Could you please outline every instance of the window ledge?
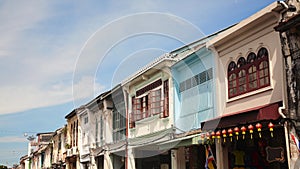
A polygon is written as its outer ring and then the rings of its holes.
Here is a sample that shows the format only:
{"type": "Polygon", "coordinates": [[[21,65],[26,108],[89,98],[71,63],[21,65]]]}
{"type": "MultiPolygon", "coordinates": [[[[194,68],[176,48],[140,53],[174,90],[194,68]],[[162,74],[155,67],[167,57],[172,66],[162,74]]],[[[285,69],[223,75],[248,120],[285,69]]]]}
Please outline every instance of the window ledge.
{"type": "Polygon", "coordinates": [[[161,121],[165,122],[169,122],[169,117],[166,117],[161,119],[163,120],[161,121]]]}
{"type": "Polygon", "coordinates": [[[269,86],[266,87],[262,88],[261,88],[247,93],[233,97],[234,98],[227,99],[227,103],[228,103],[238,100],[251,96],[264,92],[271,90],[273,90],[273,87],[269,86]]]}
{"type": "Polygon", "coordinates": [[[128,129],[131,131],[129,132],[135,132],[136,131],[136,127],[128,129]]]}
{"type": "Polygon", "coordinates": [[[157,115],[154,115],[150,117],[145,118],[141,120],[134,122],[137,124],[142,124],[150,122],[154,120],[156,120],[160,118],[160,114],[155,114],[157,115]]]}

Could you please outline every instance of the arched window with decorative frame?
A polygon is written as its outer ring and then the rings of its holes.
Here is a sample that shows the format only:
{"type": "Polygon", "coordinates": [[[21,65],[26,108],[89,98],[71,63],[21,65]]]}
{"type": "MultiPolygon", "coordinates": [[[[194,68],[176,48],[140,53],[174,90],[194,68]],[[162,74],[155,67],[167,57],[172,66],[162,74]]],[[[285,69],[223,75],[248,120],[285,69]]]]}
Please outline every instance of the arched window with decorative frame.
{"type": "Polygon", "coordinates": [[[269,59],[268,49],[261,47],[257,53],[251,52],[247,55],[247,61],[244,57],[240,57],[237,62],[237,64],[233,61],[230,62],[228,66],[228,97],[231,98],[242,94],[262,88],[270,85],[269,59]]]}
{"type": "Polygon", "coordinates": [[[244,57],[240,57],[238,60],[237,64],[238,70],[238,94],[244,93],[247,92],[247,88],[246,71],[246,61],[244,57]]]}
{"type": "Polygon", "coordinates": [[[255,62],[257,58],[255,53],[253,52],[252,52],[248,54],[247,59],[247,64],[249,65],[248,67],[247,74],[248,78],[247,76],[248,82],[248,89],[246,90],[250,91],[254,90],[258,87],[257,68],[257,64],[256,66],[255,62]]]}
{"type": "Polygon", "coordinates": [[[258,52],[258,71],[259,83],[259,87],[263,87],[271,85],[270,84],[270,80],[269,69],[269,65],[268,52],[266,48],[262,47],[258,52]]]}
{"type": "Polygon", "coordinates": [[[235,62],[233,61],[229,63],[228,70],[228,89],[229,97],[233,97],[233,96],[237,95],[238,92],[237,87],[238,83],[237,85],[237,76],[236,72],[237,66],[235,62]]]}

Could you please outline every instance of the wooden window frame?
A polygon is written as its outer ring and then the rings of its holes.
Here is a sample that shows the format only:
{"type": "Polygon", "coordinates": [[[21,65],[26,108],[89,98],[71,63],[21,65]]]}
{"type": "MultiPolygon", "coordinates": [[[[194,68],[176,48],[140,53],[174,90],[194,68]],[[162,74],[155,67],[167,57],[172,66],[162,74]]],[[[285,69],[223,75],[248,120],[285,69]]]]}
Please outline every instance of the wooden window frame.
{"type": "Polygon", "coordinates": [[[161,85],[160,86],[156,86],[156,88],[152,88],[152,86],[148,84],[147,89],[150,86],[152,90],[148,91],[148,93],[144,93],[138,97],[132,97],[132,110],[130,114],[129,115],[129,128],[134,128],[135,126],[135,122],[155,115],[160,114],[160,117],[164,118],[169,116],[169,82],[170,81],[166,80],[162,83],[161,82],[161,80],[157,80],[154,85],[161,84],[161,85]],[[160,109],[159,112],[155,110],[160,109]]]}
{"type": "Polygon", "coordinates": [[[162,93],[161,88],[158,89],[150,91],[149,95],[150,97],[149,104],[150,102],[150,114],[153,115],[159,114],[163,113],[163,104],[162,93]]]}
{"type": "Polygon", "coordinates": [[[163,98],[164,96],[163,102],[164,100],[163,105],[164,105],[163,112],[163,118],[169,117],[169,80],[165,80],[163,84],[163,96],[164,94],[163,98]]]}
{"type": "Polygon", "coordinates": [[[121,140],[125,138],[125,136],[126,124],[125,125],[126,121],[124,115],[123,116],[120,112],[115,109],[114,111],[113,109],[113,141],[116,142],[121,140]]]}
{"type": "Polygon", "coordinates": [[[266,48],[263,47],[258,50],[258,55],[252,52],[248,54],[246,63],[244,63],[245,59],[246,58],[240,57],[237,64],[233,61],[230,62],[228,66],[227,72],[228,84],[228,95],[229,99],[246,93],[260,89],[265,87],[270,86],[270,74],[269,59],[268,52],[266,48]],[[246,76],[245,74],[246,80],[246,90],[241,92],[240,87],[245,84],[240,84],[240,80],[241,78],[239,73],[242,71],[246,71],[246,76]],[[256,87],[251,87],[249,86],[255,82],[256,82],[256,87]],[[233,79],[232,80],[231,76],[235,73],[236,77],[237,78],[233,79]],[[261,85],[261,79],[264,79],[265,83],[261,85]],[[236,90],[236,93],[232,93],[231,90],[236,90]],[[260,65],[262,64],[266,65],[261,68],[260,65]],[[250,71],[253,67],[255,71],[250,71]],[[264,72],[261,76],[260,72],[262,71],[264,72]],[[235,82],[236,85],[231,85],[235,82]]]}

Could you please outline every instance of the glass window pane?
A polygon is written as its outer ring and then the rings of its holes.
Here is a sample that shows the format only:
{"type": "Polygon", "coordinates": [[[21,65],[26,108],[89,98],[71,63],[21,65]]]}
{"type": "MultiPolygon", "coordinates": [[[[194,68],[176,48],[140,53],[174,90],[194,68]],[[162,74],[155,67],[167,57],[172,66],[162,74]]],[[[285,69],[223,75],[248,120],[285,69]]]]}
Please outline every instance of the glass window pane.
{"type": "Polygon", "coordinates": [[[191,87],[191,79],[188,79],[184,82],[186,82],[186,89],[190,89],[191,87]]]}
{"type": "Polygon", "coordinates": [[[211,68],[207,70],[207,80],[209,80],[213,78],[213,72],[212,68],[211,68]]]}
{"type": "Polygon", "coordinates": [[[236,87],[237,86],[237,82],[235,81],[233,81],[233,87],[236,87]]]}
{"type": "Polygon", "coordinates": [[[264,80],[265,79],[260,79],[260,85],[263,86],[265,85],[264,80]]]}
{"type": "Polygon", "coordinates": [[[185,84],[186,83],[182,82],[180,84],[180,92],[184,91],[185,89],[185,84]]]}
{"type": "Polygon", "coordinates": [[[206,80],[206,72],[201,72],[200,75],[200,84],[204,83],[206,80]]]}

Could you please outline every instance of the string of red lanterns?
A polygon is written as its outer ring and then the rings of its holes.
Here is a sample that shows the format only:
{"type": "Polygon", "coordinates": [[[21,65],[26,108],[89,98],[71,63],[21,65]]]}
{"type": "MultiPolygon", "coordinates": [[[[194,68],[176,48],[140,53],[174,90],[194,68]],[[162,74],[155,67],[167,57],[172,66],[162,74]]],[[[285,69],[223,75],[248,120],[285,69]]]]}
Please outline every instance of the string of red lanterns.
{"type": "Polygon", "coordinates": [[[235,127],[234,130],[236,137],[237,141],[239,137],[238,138],[239,134],[239,128],[237,127],[235,127]]]}
{"type": "Polygon", "coordinates": [[[229,127],[228,131],[230,139],[231,143],[232,142],[233,132],[234,131],[230,128],[229,127]]]}
{"type": "Polygon", "coordinates": [[[271,133],[271,137],[273,137],[273,131],[274,125],[271,121],[268,125],[268,127],[271,133]]]}
{"type": "Polygon", "coordinates": [[[261,137],[261,130],[262,126],[259,122],[258,124],[257,122],[256,127],[259,134],[260,139],[261,137]]]}
{"type": "Polygon", "coordinates": [[[243,137],[243,141],[245,138],[245,136],[247,128],[244,126],[242,126],[241,129],[243,137]]]}
{"type": "Polygon", "coordinates": [[[253,125],[250,124],[248,127],[249,132],[251,136],[251,140],[253,137],[253,129],[254,129],[253,125]]]}
{"type": "Polygon", "coordinates": [[[221,132],[219,131],[217,131],[216,134],[218,140],[218,144],[220,142],[220,138],[221,132]]]}
{"type": "MultiPolygon", "coordinates": [[[[200,138],[203,144],[206,136],[206,140],[214,142],[215,139],[217,139],[218,143],[220,143],[221,135],[223,139],[223,142],[226,142],[226,137],[230,138],[231,143],[233,139],[234,134],[236,137],[236,141],[237,139],[238,141],[240,132],[241,132],[243,141],[245,138],[245,137],[247,130],[248,130],[251,139],[253,139],[254,127],[252,124],[250,124],[246,127],[247,126],[238,127],[230,128],[226,130],[226,129],[208,132],[201,134],[200,138]]],[[[261,123],[256,123],[255,126],[256,129],[260,138],[262,137],[261,132],[263,127],[261,123]]],[[[269,129],[271,137],[274,137],[273,133],[274,129],[274,124],[271,122],[269,122],[267,126],[269,129]]]]}

